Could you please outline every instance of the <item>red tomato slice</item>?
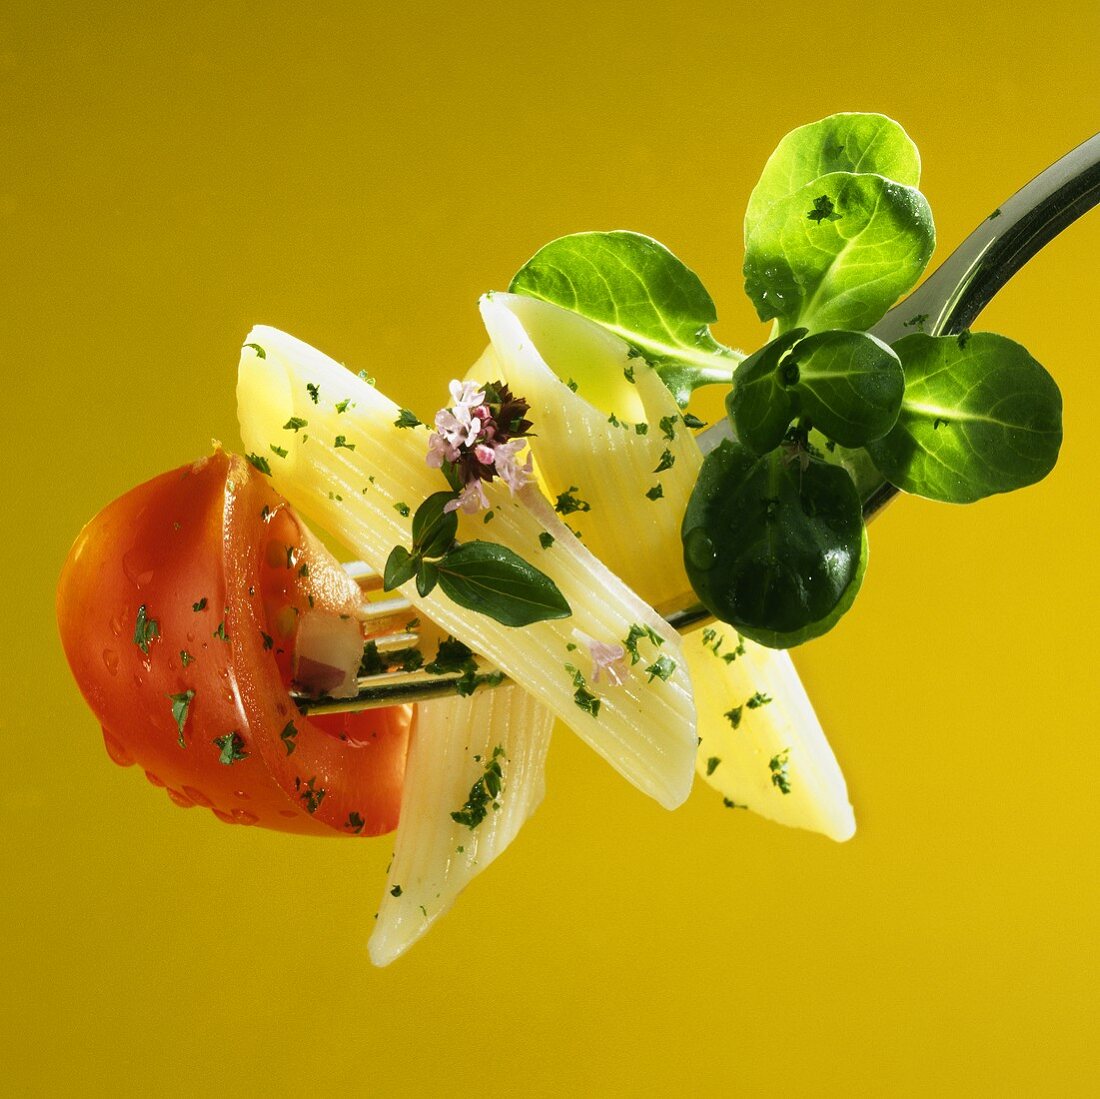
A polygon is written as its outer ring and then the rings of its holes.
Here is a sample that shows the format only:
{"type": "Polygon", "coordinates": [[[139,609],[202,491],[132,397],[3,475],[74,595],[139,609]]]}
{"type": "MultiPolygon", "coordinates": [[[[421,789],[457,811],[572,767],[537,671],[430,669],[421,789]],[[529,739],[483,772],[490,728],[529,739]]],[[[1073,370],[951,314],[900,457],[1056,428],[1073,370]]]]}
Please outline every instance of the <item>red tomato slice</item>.
{"type": "Polygon", "coordinates": [[[179,806],[204,806],[224,821],[313,834],[376,835],[391,831],[397,824],[411,716],[410,706],[314,718],[302,717],[288,693],[298,621],[303,614],[351,615],[358,603],[358,589],[264,478],[243,459],[218,451],[208,458],[156,478],[117,499],[86,525],[72,548],[60,578],[57,601],[60,634],[74,677],[101,725],[108,754],[120,766],[136,765],[179,806]]]}

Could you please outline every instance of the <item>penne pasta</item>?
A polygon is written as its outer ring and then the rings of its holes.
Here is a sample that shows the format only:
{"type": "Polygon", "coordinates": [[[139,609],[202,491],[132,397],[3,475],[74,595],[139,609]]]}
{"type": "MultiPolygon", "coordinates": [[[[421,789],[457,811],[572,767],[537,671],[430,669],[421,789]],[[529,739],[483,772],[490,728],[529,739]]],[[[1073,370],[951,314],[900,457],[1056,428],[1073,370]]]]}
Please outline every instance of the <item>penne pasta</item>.
{"type": "MultiPolygon", "coordinates": [[[[656,607],[690,590],[682,559],[678,526],[702,461],[699,448],[658,374],[604,328],[552,304],[518,295],[494,293],[482,299],[481,310],[492,342],[477,370],[491,360],[505,379],[541,408],[546,426],[530,443],[546,492],[553,497],[575,484],[591,509],[575,517],[588,548],[656,607]],[[653,481],[662,484],[662,497],[651,501],[640,489],[653,481]],[[650,425],[643,435],[629,427],[630,419],[650,425]]],[[[843,776],[789,656],[740,638],[734,630],[719,623],[684,639],[700,717],[697,773],[729,801],[778,822],[817,831],[837,840],[849,839],[856,827],[843,776]]]]}
{"type": "Polygon", "coordinates": [[[406,951],[452,906],[459,892],[509,845],[543,797],[545,760],[554,720],[552,713],[515,685],[507,684],[489,692],[419,704],[414,721],[394,853],[369,949],[373,963],[385,966],[406,951]]]}
{"type": "MultiPolygon", "coordinates": [[[[662,618],[584,547],[531,485],[514,497],[497,481],[487,487],[494,517],[490,525],[473,516],[461,516],[458,540],[490,539],[513,550],[551,578],[572,607],[572,616],[514,629],[455,605],[438,588],[422,598],[411,581],[401,589],[424,614],[498,667],[537,698],[632,783],[666,807],[675,808],[688,796],[693,776],[696,739],[694,705],[680,639],[662,618]],[[629,668],[621,686],[595,682],[595,665],[573,635],[575,628],[598,644],[617,644],[634,634],[642,662],[629,668]],[[579,676],[599,706],[586,705],[577,685],[579,676]]],[[[257,327],[250,334],[241,356],[238,383],[239,416],[244,444],[267,460],[275,487],[300,511],[342,541],[380,572],[394,546],[411,543],[411,513],[422,500],[445,487],[441,474],[426,465],[428,431],[424,426],[398,427],[401,410],[372,386],[315,349],[272,328],[257,327]]]]}

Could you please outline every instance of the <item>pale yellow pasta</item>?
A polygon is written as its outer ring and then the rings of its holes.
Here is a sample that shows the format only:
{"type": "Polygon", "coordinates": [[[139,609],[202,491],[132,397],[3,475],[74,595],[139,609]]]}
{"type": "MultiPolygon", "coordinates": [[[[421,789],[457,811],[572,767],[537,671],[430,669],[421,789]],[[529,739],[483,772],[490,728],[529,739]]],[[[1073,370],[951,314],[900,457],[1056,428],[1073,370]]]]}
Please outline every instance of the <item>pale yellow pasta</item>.
{"type": "Polygon", "coordinates": [[[481,300],[481,311],[491,342],[491,355],[478,364],[479,371],[491,371],[493,361],[504,379],[537,410],[538,425],[530,446],[550,497],[569,492],[591,508],[566,515],[566,521],[623,581],[656,607],[691,590],[682,563],[680,528],[684,505],[698,474],[701,456],[672,396],[655,371],[641,357],[631,357],[626,343],[584,318],[538,299],[494,292],[481,300]]]}
{"type": "Polygon", "coordinates": [[[552,713],[515,685],[507,684],[490,691],[418,704],[414,721],[394,853],[369,949],[373,963],[386,966],[416,942],[453,904],[459,892],[509,845],[543,797],[545,760],[554,720],[552,713]],[[473,788],[493,765],[501,770],[499,794],[483,799],[473,788]],[[451,818],[469,803],[482,803],[485,816],[478,824],[476,813],[464,823],[451,818]]]}
{"type": "MultiPolygon", "coordinates": [[[[670,809],[687,797],[693,779],[696,738],[694,705],[679,636],[655,612],[583,547],[531,485],[515,499],[499,481],[487,486],[495,518],[485,525],[481,516],[461,517],[459,540],[489,539],[506,546],[549,575],[573,609],[570,617],[514,629],[455,605],[438,588],[422,599],[411,581],[401,591],[428,617],[499,668],[536,697],[632,783],[670,809]],[[633,624],[650,628],[663,640],[659,648],[648,640],[639,643],[644,661],[631,669],[622,685],[594,684],[588,653],[572,638],[575,627],[597,641],[614,644],[627,636],[633,624]],[[589,689],[601,699],[597,717],[576,704],[574,674],[567,664],[589,678],[589,689]],[[675,664],[666,680],[644,672],[661,655],[675,664]],[[539,535],[551,534],[554,544],[543,548],[539,535]]],[[[259,326],[250,333],[240,360],[237,407],[245,446],[268,460],[274,485],[302,513],[333,534],[380,572],[393,546],[411,544],[411,511],[429,495],[446,487],[441,474],[426,465],[427,427],[396,428],[399,408],[370,384],[308,345],[274,329],[259,326]]]]}
{"type": "MultiPolygon", "coordinates": [[[[657,375],[642,359],[629,357],[627,345],[601,327],[558,306],[522,296],[493,293],[480,304],[492,344],[475,369],[480,378],[495,369],[538,410],[543,428],[530,444],[547,491],[554,496],[575,484],[592,510],[567,517],[584,535],[585,545],[655,607],[691,590],[682,562],[679,525],[702,459],[697,443],[681,421],[674,400],[657,375]],[[608,422],[613,412],[616,420],[649,423],[645,436],[608,422]],[[674,464],[660,475],[653,472],[666,448],[674,464]],[[662,484],[662,498],[652,502],[643,492],[656,481],[662,484]],[[623,374],[632,369],[634,384],[623,374]]],[[[843,777],[789,656],[740,639],[733,628],[718,624],[709,631],[698,630],[684,642],[695,687],[699,727],[698,774],[730,800],[782,824],[818,831],[839,841],[849,838],[856,828],[843,777]]]]}

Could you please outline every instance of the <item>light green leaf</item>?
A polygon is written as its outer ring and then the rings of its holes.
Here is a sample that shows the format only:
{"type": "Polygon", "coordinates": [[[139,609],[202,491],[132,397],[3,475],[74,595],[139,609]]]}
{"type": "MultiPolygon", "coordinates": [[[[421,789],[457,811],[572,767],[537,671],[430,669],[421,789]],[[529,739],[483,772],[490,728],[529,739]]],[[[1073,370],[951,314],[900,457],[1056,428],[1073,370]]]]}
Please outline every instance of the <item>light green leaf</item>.
{"type": "Polygon", "coordinates": [[[876,175],[836,172],[817,179],[773,205],[748,239],[744,269],[746,290],[762,320],[777,319],[782,332],[801,325],[813,331],[870,328],[902,294],[910,290],[924,270],[934,247],[935,234],[930,207],[919,192],[876,175]],[[819,217],[824,197],[839,218],[819,217]]]}
{"type": "Polygon", "coordinates": [[[904,491],[946,502],[968,503],[992,494],[1011,491],[1041,480],[1055,466],[1062,439],[1062,396],[1053,378],[1022,346],[1005,337],[987,332],[960,337],[907,336],[894,345],[905,372],[906,388],[898,421],[889,434],[866,448],[881,474],[904,491]]]}
{"type": "Polygon", "coordinates": [[[897,420],[905,385],[901,363],[890,347],[870,334],[832,330],[810,336],[800,342],[789,358],[789,379],[799,410],[828,438],[847,447],[861,446],[886,434],[897,420]]]}
{"type": "Polygon", "coordinates": [[[682,528],[685,567],[694,590],[711,612],[746,636],[772,647],[787,647],[819,635],[829,629],[852,603],[862,578],[865,540],[859,497],[845,469],[812,459],[806,466],[778,449],[759,459],[738,443],[725,441],[706,457],[685,514],[682,528]]]}
{"type": "Polygon", "coordinates": [[[728,382],[741,356],[714,340],[708,328],[716,319],[715,305],[696,274],[653,238],[627,231],[579,233],[557,239],[540,249],[514,277],[508,289],[569,309],[601,325],[627,342],[659,370],[683,407],[694,387],[716,381],[728,382]]]}
{"type": "Polygon", "coordinates": [[[877,174],[905,186],[918,188],[920,175],[920,158],[916,147],[900,125],[883,115],[866,113],[840,113],[793,130],[782,139],[766,164],[760,179],[749,198],[745,220],[745,242],[773,204],[821,177],[836,172],[877,174]]]}
{"type": "Polygon", "coordinates": [[[781,443],[797,411],[796,402],[791,390],[785,385],[777,368],[784,355],[806,334],[806,330],[799,328],[780,336],[746,359],[738,367],[730,394],[726,397],[726,409],[738,440],[754,454],[763,455],[781,443]]]}

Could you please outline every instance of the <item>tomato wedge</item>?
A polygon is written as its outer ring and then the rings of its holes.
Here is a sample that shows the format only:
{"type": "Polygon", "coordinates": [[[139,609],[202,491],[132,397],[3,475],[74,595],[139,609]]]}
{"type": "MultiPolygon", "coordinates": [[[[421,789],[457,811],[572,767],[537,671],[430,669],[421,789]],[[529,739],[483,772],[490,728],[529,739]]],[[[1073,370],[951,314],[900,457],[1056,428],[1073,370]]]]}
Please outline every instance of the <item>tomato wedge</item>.
{"type": "Polygon", "coordinates": [[[301,833],[364,836],[388,833],[397,825],[411,717],[410,706],[314,718],[302,717],[288,693],[300,621],[308,614],[345,629],[359,602],[358,588],[263,477],[245,460],[218,450],[211,456],[147,482],[113,502],[85,526],[68,555],[59,583],[56,608],[63,646],[80,690],[101,724],[109,757],[122,766],[136,765],[179,806],[209,808],[220,820],[301,833]]]}

